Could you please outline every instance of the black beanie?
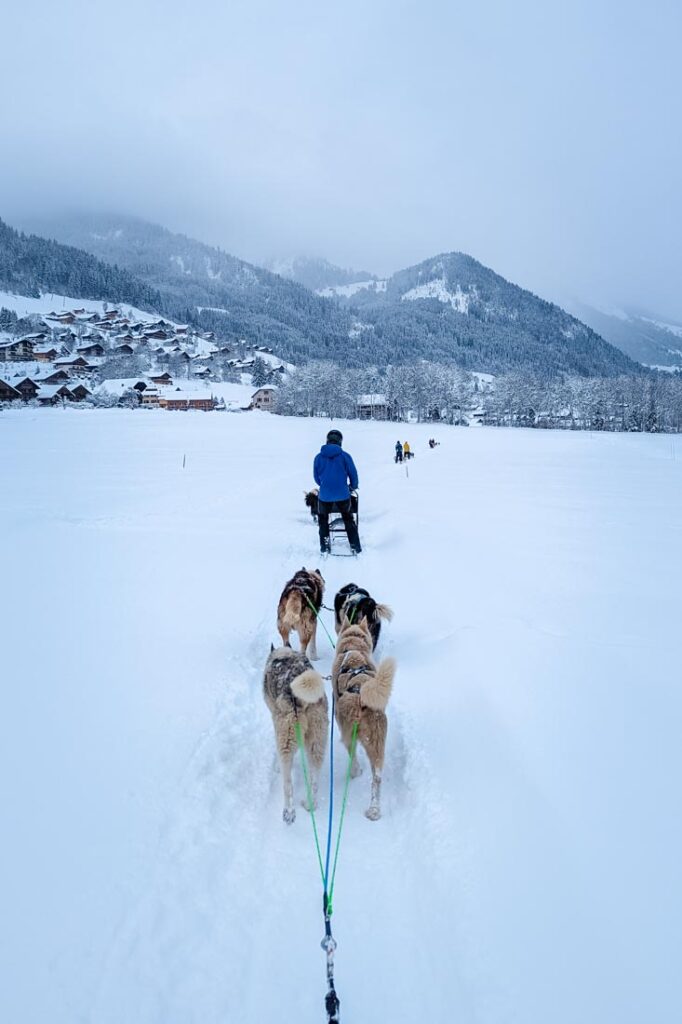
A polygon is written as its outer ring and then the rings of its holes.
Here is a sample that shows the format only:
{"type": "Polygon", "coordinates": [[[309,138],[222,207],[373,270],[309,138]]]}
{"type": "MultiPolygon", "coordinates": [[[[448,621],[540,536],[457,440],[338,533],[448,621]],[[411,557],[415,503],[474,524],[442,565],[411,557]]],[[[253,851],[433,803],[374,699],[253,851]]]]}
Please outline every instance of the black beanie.
{"type": "Polygon", "coordinates": [[[333,429],[328,432],[326,440],[328,444],[335,444],[341,446],[343,438],[341,433],[338,429],[333,429]]]}

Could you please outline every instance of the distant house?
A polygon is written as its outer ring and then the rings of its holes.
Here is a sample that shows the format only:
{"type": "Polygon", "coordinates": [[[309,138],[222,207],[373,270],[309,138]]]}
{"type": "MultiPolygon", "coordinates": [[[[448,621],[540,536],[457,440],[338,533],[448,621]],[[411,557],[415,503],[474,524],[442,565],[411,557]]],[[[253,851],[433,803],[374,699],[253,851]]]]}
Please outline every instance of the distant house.
{"type": "Polygon", "coordinates": [[[160,403],[160,393],[158,389],[153,387],[146,387],[141,393],[141,401],[143,406],[154,406],[158,407],[160,403]]]}
{"type": "Polygon", "coordinates": [[[17,401],[23,399],[20,391],[3,379],[0,379],[0,402],[17,401]]]}
{"type": "Polygon", "coordinates": [[[29,401],[35,398],[39,392],[40,386],[35,380],[29,377],[26,377],[14,382],[13,386],[20,392],[21,396],[24,401],[29,401]]]}
{"type": "Polygon", "coordinates": [[[193,392],[195,391],[184,392],[177,390],[178,391],[165,392],[160,396],[159,403],[161,407],[171,411],[189,410],[212,411],[215,407],[215,400],[212,394],[205,392],[193,392]]]}
{"type": "Polygon", "coordinates": [[[145,337],[149,340],[156,340],[165,341],[169,339],[169,335],[165,330],[161,329],[155,329],[157,330],[145,331],[145,337]]]}
{"type": "Polygon", "coordinates": [[[207,378],[206,377],[210,376],[211,370],[209,366],[204,364],[200,364],[194,366],[192,371],[194,376],[207,378]]]}
{"type": "Polygon", "coordinates": [[[39,362],[51,362],[59,356],[59,351],[53,347],[38,347],[34,349],[34,359],[39,362]]]}
{"type": "Polygon", "coordinates": [[[274,408],[276,399],[277,388],[274,386],[264,386],[257,389],[252,396],[251,403],[249,408],[254,409],[271,412],[274,408]]]}
{"type": "Polygon", "coordinates": [[[28,361],[34,359],[34,342],[29,338],[23,338],[18,340],[7,342],[0,344],[0,362],[21,361],[28,361]]]}
{"type": "Polygon", "coordinates": [[[149,377],[153,384],[172,386],[173,382],[171,375],[166,371],[159,373],[150,372],[149,377]]]}
{"type": "Polygon", "coordinates": [[[78,346],[77,351],[79,355],[87,357],[100,357],[105,354],[105,350],[102,344],[98,342],[94,342],[94,343],[78,346]]]}
{"type": "Polygon", "coordinates": [[[389,404],[384,394],[365,394],[358,396],[356,403],[356,414],[359,419],[388,420],[389,404]]]}
{"type": "Polygon", "coordinates": [[[134,351],[133,347],[128,343],[126,342],[116,346],[114,350],[118,355],[132,355],[134,351]]]}
{"type": "Polygon", "coordinates": [[[63,369],[57,369],[47,374],[43,377],[35,378],[35,382],[41,386],[59,384],[67,382],[70,378],[68,373],[63,369]]]}
{"type": "Polygon", "coordinates": [[[73,400],[77,401],[81,401],[91,396],[92,392],[85,384],[79,381],[74,384],[69,384],[68,389],[71,393],[73,400]]]}
{"type": "Polygon", "coordinates": [[[188,404],[187,395],[180,392],[171,392],[173,393],[161,395],[159,402],[161,407],[170,411],[183,411],[188,409],[188,404]]]}
{"type": "Polygon", "coordinates": [[[55,360],[54,364],[56,369],[75,370],[84,370],[88,368],[90,364],[86,358],[80,355],[76,356],[66,357],[55,360]]]}
{"type": "Polygon", "coordinates": [[[66,400],[72,400],[73,396],[70,388],[63,384],[59,385],[51,385],[41,386],[37,396],[38,402],[42,405],[56,405],[61,404],[66,400]]]}

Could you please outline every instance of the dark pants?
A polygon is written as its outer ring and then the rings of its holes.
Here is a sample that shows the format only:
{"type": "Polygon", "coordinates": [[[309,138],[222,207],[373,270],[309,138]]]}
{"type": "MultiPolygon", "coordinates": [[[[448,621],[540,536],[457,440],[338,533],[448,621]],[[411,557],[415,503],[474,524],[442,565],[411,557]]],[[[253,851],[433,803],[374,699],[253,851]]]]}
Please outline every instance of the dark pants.
{"type": "Polygon", "coordinates": [[[323,551],[329,549],[329,514],[336,511],[341,515],[351,548],[357,551],[361,550],[357,527],[351,513],[351,499],[343,501],[332,502],[318,501],[318,514],[320,545],[323,551]]]}

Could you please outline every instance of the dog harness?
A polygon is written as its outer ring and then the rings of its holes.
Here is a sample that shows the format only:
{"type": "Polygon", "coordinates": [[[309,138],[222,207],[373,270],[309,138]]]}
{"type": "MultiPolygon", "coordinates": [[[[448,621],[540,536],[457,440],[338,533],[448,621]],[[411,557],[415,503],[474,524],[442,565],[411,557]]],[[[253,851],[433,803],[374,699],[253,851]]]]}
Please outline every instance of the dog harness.
{"type": "MultiPolygon", "coordinates": [[[[365,664],[358,667],[350,669],[342,669],[338,674],[338,679],[342,676],[347,677],[351,680],[360,675],[365,674],[371,674],[374,670],[373,665],[365,664]]],[[[360,693],[360,682],[353,683],[345,688],[343,692],[356,694],[360,693]]],[[[344,653],[344,661],[346,657],[350,652],[344,653]]]]}

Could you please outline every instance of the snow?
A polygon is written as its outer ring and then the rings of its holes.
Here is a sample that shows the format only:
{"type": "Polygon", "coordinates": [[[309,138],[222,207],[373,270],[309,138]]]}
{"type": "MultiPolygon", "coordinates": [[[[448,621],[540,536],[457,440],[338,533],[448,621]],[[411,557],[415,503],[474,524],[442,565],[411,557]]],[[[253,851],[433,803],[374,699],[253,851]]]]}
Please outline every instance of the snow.
{"type": "Polygon", "coordinates": [[[329,286],[322,289],[317,289],[317,294],[323,297],[333,298],[334,297],[344,297],[349,298],[363,290],[378,292],[386,292],[387,280],[379,280],[369,279],[367,280],[354,282],[350,284],[329,286]]]}
{"type": "MultiPolygon", "coordinates": [[[[394,607],[395,618],[382,634],[382,653],[396,656],[399,670],[391,703],[381,822],[367,822],[368,772],[352,784],[335,891],[336,978],[345,1022],[504,1024],[635,1024],[682,1019],[678,966],[681,932],[679,602],[682,465],[671,436],[410,426],[407,436],[417,456],[407,467],[392,463],[396,424],[338,422],[359,469],[362,557],[322,562],[328,599],[351,578],[394,607]]],[[[280,780],[273,772],[273,729],[261,695],[261,674],[274,632],[280,588],[298,567],[320,565],[314,524],[303,504],[313,458],[332,423],[314,419],[59,408],[2,412],[0,529],[3,540],[3,710],[0,743],[0,802],[3,808],[2,1020],[59,1024],[257,1024],[272,1020],[317,1024],[324,1019],[321,897],[310,824],[302,808],[290,829],[281,822],[280,780]]],[[[331,648],[320,632],[321,672],[329,672],[331,648]]],[[[345,766],[336,740],[336,778],[340,786],[345,766]]],[[[318,819],[324,828],[328,801],[323,793],[318,819]]]]}
{"type": "MultiPolygon", "coordinates": [[[[19,317],[36,314],[45,317],[51,312],[67,312],[77,308],[85,308],[88,313],[104,313],[104,300],[85,299],[53,293],[42,293],[39,298],[23,296],[0,291],[0,306],[15,311],[19,317]]],[[[158,314],[153,314],[125,304],[116,306],[124,316],[134,320],[148,322],[153,322],[159,319],[158,314]]],[[[113,303],[107,303],[111,309],[113,303]]]]}
{"type": "Polygon", "coordinates": [[[458,284],[455,292],[450,291],[444,278],[439,278],[414,287],[401,295],[401,301],[413,301],[423,299],[436,299],[445,304],[450,304],[453,309],[461,313],[468,313],[470,294],[463,292],[458,284]]]}
{"type": "Polygon", "coordinates": [[[645,317],[641,318],[646,322],[651,323],[659,328],[672,334],[679,338],[682,338],[682,325],[667,322],[645,317]]]}

